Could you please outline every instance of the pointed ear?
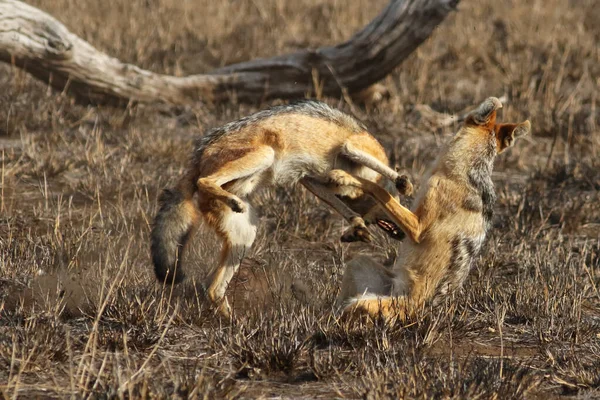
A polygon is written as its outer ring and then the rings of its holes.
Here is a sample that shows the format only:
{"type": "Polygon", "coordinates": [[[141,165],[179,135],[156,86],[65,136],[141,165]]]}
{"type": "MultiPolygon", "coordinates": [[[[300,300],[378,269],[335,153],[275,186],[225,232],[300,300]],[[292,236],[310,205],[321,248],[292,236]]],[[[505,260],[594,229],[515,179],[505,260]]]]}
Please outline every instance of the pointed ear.
{"type": "Polygon", "coordinates": [[[497,144],[497,152],[500,153],[506,149],[514,144],[515,139],[519,138],[526,135],[530,132],[531,128],[531,124],[529,120],[523,122],[518,124],[499,124],[495,125],[494,129],[496,134],[497,144]]]}

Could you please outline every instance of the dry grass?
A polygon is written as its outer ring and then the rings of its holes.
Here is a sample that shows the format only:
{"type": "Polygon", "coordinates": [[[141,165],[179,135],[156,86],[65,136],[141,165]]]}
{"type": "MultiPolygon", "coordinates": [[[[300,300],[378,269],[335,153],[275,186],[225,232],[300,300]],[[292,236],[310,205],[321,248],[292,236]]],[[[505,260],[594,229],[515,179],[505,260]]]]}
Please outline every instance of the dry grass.
{"type": "MultiPolygon", "coordinates": [[[[530,117],[534,135],[498,160],[494,177],[499,197],[493,233],[463,292],[436,309],[426,309],[418,322],[409,327],[339,323],[329,317],[345,262],[360,252],[383,260],[402,248],[378,234],[375,245],[338,243],[344,222],[302,190],[267,190],[253,199],[263,217],[258,239],[230,295],[237,310],[233,324],[222,324],[207,310],[201,295],[191,283],[170,291],[156,286],[150,265],[148,235],[159,191],[170,184],[182,170],[193,139],[209,128],[266,106],[226,105],[211,110],[200,104],[185,108],[140,105],[126,109],[83,107],[10,66],[0,66],[0,141],[1,153],[0,242],[0,392],[3,397],[137,397],[437,398],[599,397],[600,393],[600,174],[600,108],[597,102],[600,83],[599,12],[594,0],[568,1],[462,0],[459,12],[447,19],[430,40],[384,82],[392,96],[373,111],[350,106],[337,98],[328,102],[358,116],[387,147],[394,161],[411,173],[417,183],[442,142],[457,127],[439,128],[419,104],[427,104],[439,112],[460,113],[490,95],[508,98],[501,118],[512,120],[530,117]],[[299,301],[292,296],[290,283],[301,280],[311,291],[310,299],[299,301]]],[[[214,1],[132,0],[98,1],[31,1],[54,15],[74,31],[111,55],[156,71],[177,74],[200,73],[228,63],[341,41],[364,24],[384,6],[386,0],[214,1]]],[[[215,238],[201,232],[188,256],[188,269],[199,281],[214,261],[215,238]]]]}

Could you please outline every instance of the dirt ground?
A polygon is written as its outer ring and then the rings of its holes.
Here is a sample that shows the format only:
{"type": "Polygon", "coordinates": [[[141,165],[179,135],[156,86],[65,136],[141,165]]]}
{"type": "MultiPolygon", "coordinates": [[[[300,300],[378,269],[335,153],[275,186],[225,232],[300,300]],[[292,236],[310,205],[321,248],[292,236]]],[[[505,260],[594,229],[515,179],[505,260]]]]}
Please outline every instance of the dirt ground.
{"type": "MultiPolygon", "coordinates": [[[[170,291],[155,283],[149,255],[149,232],[160,191],[172,184],[183,170],[194,140],[207,130],[270,104],[191,105],[184,108],[145,104],[119,108],[80,105],[10,65],[0,65],[0,394],[5,398],[367,398],[544,398],[600,398],[600,104],[600,9],[595,0],[464,0],[425,43],[383,82],[391,96],[373,108],[334,98],[323,99],[363,121],[388,150],[392,161],[411,174],[416,187],[443,142],[458,129],[457,125],[441,126],[445,114],[460,115],[490,95],[507,101],[499,117],[507,121],[532,120],[532,135],[498,158],[493,176],[498,196],[493,231],[463,290],[439,307],[428,307],[408,326],[343,322],[331,317],[345,263],[360,253],[390,262],[403,248],[376,231],[374,244],[343,244],[338,241],[346,222],[299,187],[259,192],[252,200],[262,218],[258,238],[229,294],[236,312],[232,323],[221,322],[207,307],[198,284],[216,261],[217,241],[206,229],[196,235],[186,259],[189,282],[170,291]],[[305,289],[310,296],[294,296],[292,287],[305,289]]],[[[387,0],[262,0],[117,0],[109,1],[30,0],[107,54],[157,72],[179,75],[202,73],[230,63],[339,42],[350,37],[384,8],[387,0]]]]}

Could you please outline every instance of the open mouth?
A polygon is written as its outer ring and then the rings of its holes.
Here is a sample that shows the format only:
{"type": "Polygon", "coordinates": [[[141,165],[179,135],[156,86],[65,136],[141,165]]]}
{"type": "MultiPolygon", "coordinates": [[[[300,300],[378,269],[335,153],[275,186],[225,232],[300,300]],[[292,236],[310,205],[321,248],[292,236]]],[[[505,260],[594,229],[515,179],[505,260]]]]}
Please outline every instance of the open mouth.
{"type": "Polygon", "coordinates": [[[377,225],[391,237],[397,240],[402,240],[405,236],[404,232],[395,224],[389,220],[377,219],[376,221],[377,225]]]}

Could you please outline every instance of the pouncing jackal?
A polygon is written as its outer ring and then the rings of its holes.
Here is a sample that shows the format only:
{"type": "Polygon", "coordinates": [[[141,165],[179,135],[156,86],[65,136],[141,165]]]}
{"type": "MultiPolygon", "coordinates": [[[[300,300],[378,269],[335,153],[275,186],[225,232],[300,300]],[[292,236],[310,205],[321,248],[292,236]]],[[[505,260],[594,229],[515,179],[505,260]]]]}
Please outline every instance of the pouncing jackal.
{"type": "Polygon", "coordinates": [[[516,139],[529,133],[531,125],[528,120],[518,124],[506,123],[496,123],[496,112],[502,105],[498,98],[490,97],[468,115],[462,127],[446,146],[433,164],[425,184],[418,190],[411,210],[402,206],[382,188],[360,177],[354,177],[344,171],[331,171],[330,176],[342,187],[353,186],[372,196],[387,212],[393,223],[387,225],[387,229],[396,229],[396,225],[409,237],[391,271],[367,257],[359,257],[349,262],[343,278],[341,292],[337,300],[345,315],[353,316],[367,314],[373,317],[380,316],[388,320],[404,320],[414,314],[427,300],[434,299],[434,304],[446,293],[461,287],[474,261],[482,246],[491,222],[496,197],[492,180],[493,163],[496,155],[513,145],[516,139]]]}
{"type": "MultiPolygon", "coordinates": [[[[224,294],[229,282],[255,239],[257,220],[247,199],[248,195],[256,189],[270,185],[292,186],[298,182],[344,217],[352,225],[342,236],[342,241],[371,240],[365,223],[377,222],[383,229],[387,217],[382,208],[369,196],[365,196],[359,187],[332,184],[329,174],[333,169],[340,169],[374,184],[388,185],[388,190],[393,190],[392,182],[403,191],[410,190],[410,182],[391,168],[384,149],[363,125],[350,116],[317,101],[304,101],[287,105],[272,107],[210,131],[197,142],[189,167],[174,189],[164,191],[160,198],[160,208],[156,216],[151,233],[151,252],[156,276],[161,282],[176,283],[183,279],[181,253],[201,218],[221,237],[223,244],[217,267],[209,276],[206,290],[209,300],[219,306],[219,311],[226,316],[231,312],[224,294]]],[[[387,229],[392,238],[400,232],[387,229]]]]}

